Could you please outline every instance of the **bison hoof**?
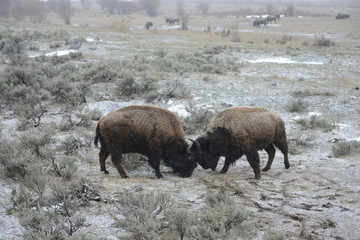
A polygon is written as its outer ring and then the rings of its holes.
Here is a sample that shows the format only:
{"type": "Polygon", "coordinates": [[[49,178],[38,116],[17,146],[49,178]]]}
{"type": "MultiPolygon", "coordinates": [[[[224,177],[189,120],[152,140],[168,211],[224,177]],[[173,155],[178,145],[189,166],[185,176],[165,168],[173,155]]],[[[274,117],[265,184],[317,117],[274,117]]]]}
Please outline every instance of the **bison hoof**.
{"type": "Polygon", "coordinates": [[[268,171],[270,168],[269,167],[265,167],[261,170],[264,172],[268,171]]]}
{"type": "Polygon", "coordinates": [[[255,175],[255,179],[258,180],[262,179],[261,178],[261,175],[255,175]]]}
{"type": "Polygon", "coordinates": [[[105,170],[102,171],[106,174],[109,174],[109,171],[105,170]]]}
{"type": "Polygon", "coordinates": [[[290,168],[290,164],[288,163],[289,164],[285,164],[286,169],[290,168]]]}
{"type": "Polygon", "coordinates": [[[122,180],[123,179],[125,179],[130,178],[126,175],[121,175],[122,180]]]}

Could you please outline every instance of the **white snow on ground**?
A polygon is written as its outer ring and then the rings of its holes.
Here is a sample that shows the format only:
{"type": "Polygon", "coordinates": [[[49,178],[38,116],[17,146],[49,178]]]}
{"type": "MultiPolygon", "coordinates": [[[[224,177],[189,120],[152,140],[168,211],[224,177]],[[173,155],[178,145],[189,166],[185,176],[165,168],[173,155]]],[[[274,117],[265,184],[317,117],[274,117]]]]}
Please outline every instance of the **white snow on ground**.
{"type": "Polygon", "coordinates": [[[270,63],[287,64],[311,64],[320,65],[324,64],[322,62],[310,61],[300,62],[289,59],[291,58],[280,57],[276,57],[274,58],[264,58],[253,60],[248,60],[248,62],[253,63],[270,63]]]}
{"type": "Polygon", "coordinates": [[[91,38],[86,38],[86,41],[89,42],[95,42],[95,39],[91,38]]]}
{"type": "Polygon", "coordinates": [[[45,54],[45,56],[62,56],[67,55],[71,53],[77,52],[77,50],[63,50],[59,51],[52,52],[45,54]]]}
{"type": "MultiPolygon", "coordinates": [[[[63,56],[71,54],[69,53],[79,52],[76,50],[59,50],[61,51],[49,52],[51,53],[46,53],[45,56],[63,56]]],[[[38,57],[42,55],[43,54],[39,54],[37,53],[35,54],[29,55],[29,57],[38,57]]]]}
{"type": "Polygon", "coordinates": [[[170,107],[167,109],[173,112],[175,112],[181,117],[187,117],[191,115],[186,109],[186,106],[182,105],[175,105],[170,107]]]}

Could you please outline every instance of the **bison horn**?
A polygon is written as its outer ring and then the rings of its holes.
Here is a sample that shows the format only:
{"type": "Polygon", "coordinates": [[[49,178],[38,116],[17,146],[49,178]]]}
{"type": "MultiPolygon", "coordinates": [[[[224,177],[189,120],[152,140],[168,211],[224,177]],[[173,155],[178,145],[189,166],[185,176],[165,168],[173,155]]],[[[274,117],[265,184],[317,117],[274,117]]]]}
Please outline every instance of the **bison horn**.
{"type": "Polygon", "coordinates": [[[200,143],[197,141],[190,139],[189,139],[192,143],[192,144],[188,146],[187,151],[189,153],[191,153],[191,150],[194,145],[195,147],[195,148],[198,152],[200,149],[200,143]]]}

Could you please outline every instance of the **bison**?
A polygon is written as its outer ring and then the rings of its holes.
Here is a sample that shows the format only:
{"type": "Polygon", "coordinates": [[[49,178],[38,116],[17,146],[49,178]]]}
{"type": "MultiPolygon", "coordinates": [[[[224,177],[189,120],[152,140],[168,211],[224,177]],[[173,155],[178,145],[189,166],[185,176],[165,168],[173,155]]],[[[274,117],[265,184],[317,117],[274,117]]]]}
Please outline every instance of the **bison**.
{"type": "Polygon", "coordinates": [[[349,19],[350,17],[350,15],[345,13],[338,13],[336,17],[334,18],[339,19],[349,19]]]}
{"type": "Polygon", "coordinates": [[[148,31],[153,25],[153,23],[152,22],[147,22],[144,26],[148,31]]]}
{"type": "Polygon", "coordinates": [[[107,174],[110,173],[106,170],[105,163],[107,158],[111,153],[111,160],[122,178],[128,177],[121,165],[122,154],[129,153],[139,153],[147,156],[150,165],[155,171],[156,177],[163,178],[159,168],[161,159],[163,159],[165,164],[173,169],[173,173],[178,173],[182,177],[190,177],[197,164],[195,161],[189,161],[188,149],[188,145],[185,140],[184,132],[181,121],[175,114],[168,110],[162,108],[151,106],[139,106],[128,106],[117,110],[110,113],[99,121],[96,130],[95,145],[97,146],[99,139],[101,144],[99,155],[100,167],[103,172],[107,174]]]}
{"type": "Polygon", "coordinates": [[[264,28],[266,26],[267,28],[267,20],[265,19],[257,19],[253,22],[253,26],[256,27],[261,27],[259,26],[264,25],[264,28]]]}
{"type": "Polygon", "coordinates": [[[277,18],[276,16],[267,16],[266,20],[268,24],[270,21],[270,23],[275,22],[276,24],[277,18]]]}
{"type": "Polygon", "coordinates": [[[165,20],[165,22],[169,24],[169,25],[177,23],[178,25],[180,21],[180,19],[178,18],[173,18],[167,17],[165,20]]]}
{"type": "Polygon", "coordinates": [[[268,155],[268,162],[262,171],[266,171],[270,169],[276,152],[274,145],[280,149],[284,156],[284,163],[286,168],[290,167],[288,159],[288,147],[286,137],[285,126],[283,120],[275,113],[263,108],[256,108],[234,107],[221,112],[212,118],[205,133],[196,139],[188,149],[191,155],[190,159],[197,162],[205,169],[210,169],[215,170],[220,156],[225,156],[225,163],[220,173],[226,173],[230,165],[243,155],[246,155],[247,159],[255,174],[256,179],[261,179],[260,164],[258,150],[265,149],[268,155]]]}

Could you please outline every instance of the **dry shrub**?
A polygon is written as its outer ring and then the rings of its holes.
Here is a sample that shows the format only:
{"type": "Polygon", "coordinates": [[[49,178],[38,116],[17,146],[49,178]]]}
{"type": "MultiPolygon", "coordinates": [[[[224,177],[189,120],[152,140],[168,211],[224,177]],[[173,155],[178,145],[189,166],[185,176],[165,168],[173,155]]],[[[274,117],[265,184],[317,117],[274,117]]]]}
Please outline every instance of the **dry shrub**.
{"type": "Polygon", "coordinates": [[[127,32],[129,29],[129,20],[128,20],[124,18],[120,18],[120,19],[113,20],[110,27],[116,31],[119,32],[127,32]]]}
{"type": "Polygon", "coordinates": [[[214,115],[214,112],[207,110],[209,109],[203,108],[195,108],[191,106],[186,110],[191,113],[191,115],[183,119],[185,131],[188,134],[193,134],[202,132],[205,130],[207,125],[210,120],[214,115]]]}
{"type": "Polygon", "coordinates": [[[360,141],[352,140],[350,141],[344,141],[336,142],[332,147],[332,152],[334,156],[335,157],[339,157],[349,155],[353,153],[359,153],[360,151],[360,141]]]}
{"type": "Polygon", "coordinates": [[[288,106],[287,104],[287,110],[290,112],[302,112],[306,111],[306,110],[308,107],[308,103],[301,99],[292,99],[289,104],[288,106]]]}
{"type": "Polygon", "coordinates": [[[327,91],[314,90],[308,89],[304,89],[306,90],[301,90],[292,92],[291,95],[294,97],[301,97],[301,98],[313,96],[325,96],[329,97],[331,96],[335,96],[335,94],[331,92],[327,91]]]}
{"type": "Polygon", "coordinates": [[[335,45],[335,41],[334,43],[333,41],[329,39],[324,36],[322,36],[317,38],[316,38],[313,43],[313,46],[321,47],[323,46],[330,47],[328,46],[333,46],[335,45]]]}
{"type": "Polygon", "coordinates": [[[332,130],[336,127],[335,126],[334,124],[330,124],[322,115],[314,114],[312,114],[307,117],[303,117],[296,120],[295,121],[297,124],[301,125],[301,129],[303,130],[316,129],[320,129],[325,132],[327,132],[332,130]]]}

